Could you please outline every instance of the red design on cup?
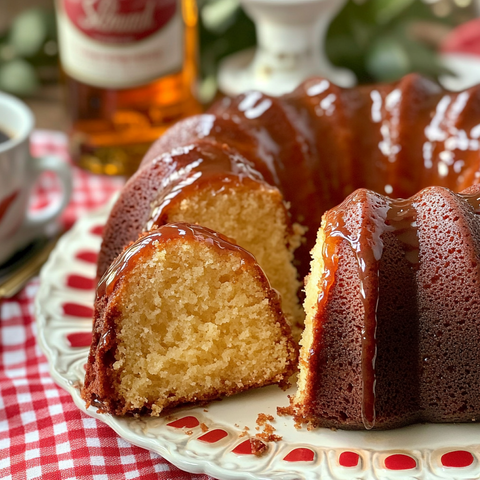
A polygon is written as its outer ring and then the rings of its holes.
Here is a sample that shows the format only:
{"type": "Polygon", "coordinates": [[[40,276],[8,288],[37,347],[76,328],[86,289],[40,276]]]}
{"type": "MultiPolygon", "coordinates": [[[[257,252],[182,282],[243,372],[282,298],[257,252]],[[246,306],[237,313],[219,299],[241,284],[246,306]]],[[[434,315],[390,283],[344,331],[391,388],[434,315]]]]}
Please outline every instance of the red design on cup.
{"type": "Polygon", "coordinates": [[[460,468],[470,466],[474,462],[474,458],[471,452],[461,450],[449,452],[441,456],[441,462],[443,467],[460,468]]]}
{"type": "Polygon", "coordinates": [[[0,222],[5,215],[8,210],[8,209],[18,196],[19,194],[19,190],[17,190],[12,193],[0,201],[0,222]]]}
{"type": "Polygon", "coordinates": [[[356,467],[359,463],[360,457],[358,453],[349,451],[345,451],[340,454],[338,461],[340,466],[347,467],[356,467]]]}
{"type": "Polygon", "coordinates": [[[62,305],[63,311],[65,315],[67,315],[76,317],[92,319],[93,317],[93,310],[91,307],[79,304],[69,302],[62,305]]]}
{"type": "Polygon", "coordinates": [[[139,41],[153,34],[165,26],[174,15],[177,8],[177,0],[171,0],[63,0],[63,9],[70,20],[82,33],[91,38],[106,43],[127,43],[139,41]]]}
{"type": "Polygon", "coordinates": [[[315,457],[315,452],[307,448],[296,448],[288,453],[283,459],[284,461],[291,462],[312,462],[315,457]]]}
{"type": "Polygon", "coordinates": [[[69,346],[73,348],[90,347],[92,339],[92,332],[76,332],[67,335],[66,338],[69,344],[69,346]]]}
{"type": "Polygon", "coordinates": [[[226,437],[228,434],[227,432],[221,429],[216,429],[206,433],[197,439],[200,441],[207,443],[215,443],[226,437]]]}
{"type": "Polygon", "coordinates": [[[188,416],[169,423],[168,422],[167,426],[180,429],[185,427],[186,428],[192,428],[197,427],[200,423],[196,417],[192,416],[188,416]]]}
{"type": "Polygon", "coordinates": [[[94,290],[96,285],[95,284],[95,279],[76,274],[72,274],[67,277],[67,286],[73,288],[83,290],[94,290]]]}
{"type": "Polygon", "coordinates": [[[75,257],[76,258],[85,262],[95,264],[97,263],[98,254],[96,252],[92,251],[81,251],[76,254],[75,257]]]}
{"type": "Polygon", "coordinates": [[[395,454],[388,456],[385,460],[385,467],[390,470],[404,470],[416,468],[417,464],[416,460],[412,457],[408,455],[400,454],[395,454]]]}

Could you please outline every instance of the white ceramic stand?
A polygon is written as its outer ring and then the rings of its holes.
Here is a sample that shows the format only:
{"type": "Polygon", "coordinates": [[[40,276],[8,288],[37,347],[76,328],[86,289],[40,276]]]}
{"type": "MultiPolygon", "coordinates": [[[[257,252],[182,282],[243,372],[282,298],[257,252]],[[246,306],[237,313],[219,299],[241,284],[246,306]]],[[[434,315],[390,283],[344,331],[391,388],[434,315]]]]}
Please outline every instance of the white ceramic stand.
{"type": "Polygon", "coordinates": [[[349,70],[332,67],[324,52],[324,39],[331,20],[346,0],[240,0],[246,12],[254,21],[256,25],[258,48],[241,52],[226,58],[220,66],[218,81],[220,89],[228,95],[234,95],[252,89],[257,89],[272,95],[280,95],[291,91],[306,78],[315,75],[323,76],[342,86],[352,86],[356,81],[353,73],[349,70]]]}

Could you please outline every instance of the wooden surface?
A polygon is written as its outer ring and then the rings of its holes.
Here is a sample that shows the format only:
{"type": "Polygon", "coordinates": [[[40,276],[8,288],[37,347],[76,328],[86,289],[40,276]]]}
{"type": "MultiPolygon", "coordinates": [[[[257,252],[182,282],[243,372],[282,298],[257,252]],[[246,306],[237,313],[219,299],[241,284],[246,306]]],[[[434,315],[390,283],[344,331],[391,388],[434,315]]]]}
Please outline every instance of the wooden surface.
{"type": "Polygon", "coordinates": [[[67,131],[68,127],[68,122],[65,110],[62,86],[58,84],[42,86],[36,95],[23,100],[31,107],[36,119],[36,128],[67,131]]]}

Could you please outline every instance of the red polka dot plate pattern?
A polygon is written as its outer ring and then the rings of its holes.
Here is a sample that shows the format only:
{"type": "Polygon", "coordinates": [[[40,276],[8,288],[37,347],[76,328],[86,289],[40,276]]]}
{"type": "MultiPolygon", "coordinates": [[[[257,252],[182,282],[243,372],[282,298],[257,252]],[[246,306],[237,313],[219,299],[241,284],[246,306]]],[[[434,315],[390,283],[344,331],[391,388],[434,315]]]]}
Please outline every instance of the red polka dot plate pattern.
{"type": "Polygon", "coordinates": [[[480,478],[480,424],[417,425],[386,432],[352,432],[324,429],[296,429],[291,417],[277,417],[277,407],[287,406],[295,387],[286,392],[274,386],[248,392],[206,405],[178,409],[163,416],[150,418],[122,418],[98,414],[94,406],[86,410],[77,386],[82,384],[91,336],[96,265],[95,260],[101,241],[101,232],[109,211],[107,207],[81,219],[60,241],[41,272],[41,283],[36,302],[38,342],[47,357],[54,380],[69,393],[78,408],[108,425],[127,441],[156,452],[186,471],[207,473],[221,480],[254,480],[267,478],[274,480],[323,480],[352,479],[379,480],[408,479],[423,480],[480,478]],[[257,424],[259,414],[271,415],[268,429],[281,439],[269,442],[266,426],[257,424]]]}

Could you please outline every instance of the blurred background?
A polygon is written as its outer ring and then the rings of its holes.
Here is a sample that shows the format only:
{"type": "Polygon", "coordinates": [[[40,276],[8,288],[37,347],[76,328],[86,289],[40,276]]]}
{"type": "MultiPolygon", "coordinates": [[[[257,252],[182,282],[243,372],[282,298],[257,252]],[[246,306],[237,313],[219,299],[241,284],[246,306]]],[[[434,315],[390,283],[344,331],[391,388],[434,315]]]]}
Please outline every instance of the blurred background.
{"type": "MultiPolygon", "coordinates": [[[[480,63],[480,24],[475,20],[480,14],[480,0],[348,0],[327,28],[325,51],[332,65],[351,69],[359,83],[394,80],[409,72],[415,71],[437,79],[449,72],[455,75],[454,68],[442,57],[442,52],[465,50],[472,57],[478,54],[480,63]]],[[[36,114],[38,127],[65,130],[65,122],[60,84],[57,38],[53,0],[0,0],[0,89],[23,97],[36,114]]],[[[227,56],[257,44],[254,24],[241,8],[238,0],[198,0],[199,16],[199,58],[200,74],[198,92],[202,102],[208,104],[217,94],[217,74],[220,61],[227,56]]]]}

